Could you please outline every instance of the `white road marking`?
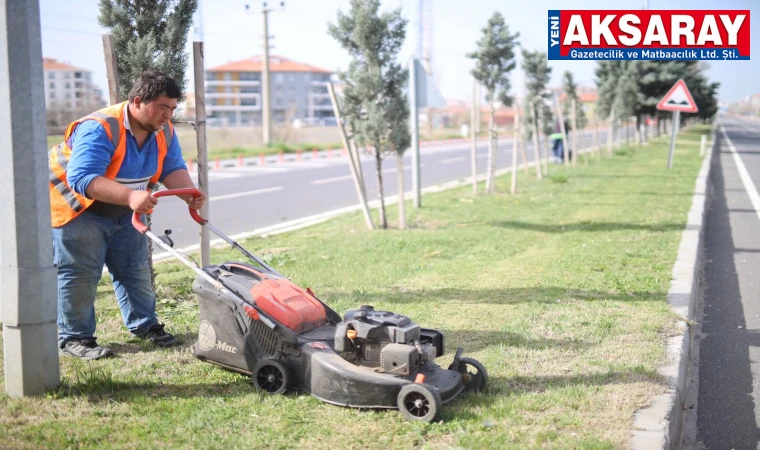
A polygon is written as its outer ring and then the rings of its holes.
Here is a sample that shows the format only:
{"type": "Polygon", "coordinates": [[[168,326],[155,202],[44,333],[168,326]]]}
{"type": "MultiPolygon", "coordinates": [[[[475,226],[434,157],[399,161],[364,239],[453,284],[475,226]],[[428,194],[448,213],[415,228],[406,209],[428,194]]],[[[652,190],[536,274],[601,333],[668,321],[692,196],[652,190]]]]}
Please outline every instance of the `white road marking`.
{"type": "MultiPolygon", "coordinates": [[[[208,170],[208,178],[238,178],[244,175],[240,173],[226,172],[214,171],[208,170]]],[[[198,175],[197,172],[189,172],[191,178],[196,179],[198,175]]]]}
{"type": "Polygon", "coordinates": [[[721,130],[725,139],[726,139],[733,156],[736,166],[748,195],[758,217],[760,220],[760,196],[757,189],[752,180],[747,170],[736,149],[727,134],[724,126],[721,126],[721,130]]]}
{"type": "Polygon", "coordinates": [[[441,163],[442,164],[449,164],[464,161],[468,160],[467,159],[467,157],[462,156],[460,157],[450,158],[442,160],[441,163]]]}
{"type": "Polygon", "coordinates": [[[223,200],[242,197],[263,194],[267,193],[280,191],[284,189],[284,187],[271,187],[273,188],[268,188],[231,194],[212,197],[211,196],[210,201],[214,201],[223,200]]]}
{"type": "Polygon", "coordinates": [[[310,184],[314,185],[318,185],[352,179],[352,175],[348,175],[346,176],[334,177],[332,178],[317,180],[311,182],[310,184]]]}
{"type": "MultiPolygon", "coordinates": [[[[352,179],[352,175],[347,175],[345,176],[335,177],[331,178],[316,180],[309,183],[312,185],[318,185],[330,183],[343,181],[352,179]]],[[[397,171],[396,168],[390,168],[386,169],[383,169],[382,173],[394,173],[397,171]]],[[[411,166],[404,166],[404,171],[408,171],[411,170],[411,166]]],[[[425,164],[420,164],[420,168],[425,167],[425,164]]],[[[366,171],[365,172],[365,179],[367,178],[366,171]]],[[[371,172],[374,173],[374,171],[371,172]]]]}

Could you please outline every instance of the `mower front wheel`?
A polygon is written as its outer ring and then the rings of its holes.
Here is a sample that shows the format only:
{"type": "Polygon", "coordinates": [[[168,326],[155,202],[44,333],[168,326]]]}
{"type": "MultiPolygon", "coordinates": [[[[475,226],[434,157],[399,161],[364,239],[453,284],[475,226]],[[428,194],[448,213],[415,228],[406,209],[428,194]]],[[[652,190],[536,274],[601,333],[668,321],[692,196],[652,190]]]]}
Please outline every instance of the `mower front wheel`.
{"type": "Polygon", "coordinates": [[[397,398],[398,408],[405,419],[413,421],[421,421],[429,423],[435,420],[442,406],[442,400],[438,391],[423,384],[408,384],[401,389],[397,398]]]}
{"type": "Polygon", "coordinates": [[[458,370],[462,376],[462,380],[464,384],[466,392],[472,392],[483,391],[486,387],[488,380],[488,374],[484,365],[475,359],[469,358],[460,358],[458,370]]]}
{"type": "Polygon", "coordinates": [[[254,367],[252,371],[252,381],[254,386],[259,389],[268,393],[275,394],[282,394],[287,390],[289,383],[289,376],[288,371],[283,364],[275,360],[260,360],[254,367]]]}

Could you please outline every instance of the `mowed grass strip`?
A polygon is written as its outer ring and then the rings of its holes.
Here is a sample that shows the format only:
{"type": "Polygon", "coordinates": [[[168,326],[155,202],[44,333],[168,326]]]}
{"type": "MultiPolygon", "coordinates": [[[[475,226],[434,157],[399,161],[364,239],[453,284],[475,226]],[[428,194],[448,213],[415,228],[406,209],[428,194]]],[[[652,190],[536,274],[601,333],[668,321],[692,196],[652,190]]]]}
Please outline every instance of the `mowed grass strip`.
{"type": "MultiPolygon", "coordinates": [[[[198,310],[191,288],[193,273],[177,262],[158,264],[159,315],[185,343],[180,349],[158,350],[136,339],[125,330],[108,280],[102,280],[96,304],[99,340],[119,353],[117,358],[92,363],[61,357],[62,387],[40,398],[13,399],[0,395],[0,432],[4,445],[13,448],[509,448],[627,448],[633,413],[666,387],[656,368],[664,362],[664,338],[675,333],[674,318],[665,301],[699,166],[699,139],[709,128],[703,125],[680,134],[672,171],[666,169],[668,142],[666,137],[644,147],[628,146],[575,167],[550,166],[550,178],[540,181],[520,175],[518,195],[508,195],[510,176],[497,179],[497,196],[473,195],[468,187],[423,197],[423,210],[408,208],[410,230],[366,231],[360,214],[346,216],[294,233],[243,242],[300,285],[311,289],[340,313],[363,304],[408,315],[420,325],[445,331],[448,351],[438,362],[447,367],[457,346],[486,365],[491,377],[487,392],[462,396],[444,407],[439,424],[407,423],[397,411],[356,410],[328,405],[300,392],[274,397],[254,391],[246,377],[197,361],[188,351],[197,336],[198,310]]],[[[242,258],[235,251],[215,250],[213,262],[242,258]]],[[[396,206],[391,206],[391,225],[395,225],[396,206]]],[[[239,206],[255,208],[255,202],[239,206]]]]}

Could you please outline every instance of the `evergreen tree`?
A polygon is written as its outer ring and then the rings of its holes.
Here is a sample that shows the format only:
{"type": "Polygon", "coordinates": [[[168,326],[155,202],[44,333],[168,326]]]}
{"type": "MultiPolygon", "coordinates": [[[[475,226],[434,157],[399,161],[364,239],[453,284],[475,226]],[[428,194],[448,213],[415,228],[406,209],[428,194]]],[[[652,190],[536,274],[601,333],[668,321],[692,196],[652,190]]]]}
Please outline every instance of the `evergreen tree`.
{"type": "MultiPolygon", "coordinates": [[[[188,61],[188,55],[184,53],[187,37],[197,5],[197,0],[99,0],[100,13],[98,20],[101,25],[111,30],[117,63],[117,73],[119,80],[119,98],[126,101],[136,76],[147,69],[156,69],[165,73],[176,81],[184,94],[186,86],[185,72],[188,61]]],[[[155,291],[155,274],[152,256],[152,241],[148,239],[149,247],[149,265],[152,283],[155,291]]],[[[149,228],[152,223],[151,214],[147,218],[149,228]]]]}
{"type": "Polygon", "coordinates": [[[531,139],[533,130],[533,115],[532,110],[535,105],[537,121],[537,129],[547,135],[551,134],[553,129],[554,117],[552,110],[553,97],[548,88],[552,70],[549,66],[546,52],[538,51],[532,52],[522,48],[522,64],[525,74],[527,94],[524,110],[523,121],[526,125],[526,139],[531,139]]]}
{"type": "Polygon", "coordinates": [[[186,79],[185,74],[189,57],[184,51],[188,34],[197,5],[197,0],[99,0],[100,13],[98,20],[102,26],[111,29],[117,61],[117,71],[119,79],[119,96],[125,100],[132,87],[133,81],[139,73],[148,69],[160,70],[175,79],[184,94],[186,87],[186,79]]]}
{"type": "Polygon", "coordinates": [[[510,34],[503,17],[499,12],[495,12],[489,19],[487,24],[482,30],[482,37],[477,43],[478,49],[474,52],[467,54],[467,57],[475,60],[475,67],[471,72],[478,83],[486,88],[486,100],[489,104],[490,118],[489,125],[490,141],[487,172],[486,192],[493,193],[496,161],[495,101],[499,101],[505,106],[512,106],[513,99],[509,94],[510,86],[509,73],[516,68],[515,54],[513,48],[518,42],[519,33],[510,34]]]}
{"type": "Polygon", "coordinates": [[[572,113],[571,109],[574,100],[575,102],[576,128],[580,129],[585,128],[587,121],[584,110],[578,97],[577,90],[577,85],[574,80],[573,75],[570,71],[565,71],[563,78],[563,90],[566,96],[566,100],[563,106],[563,112],[564,116],[572,126],[572,113]]]}
{"type": "Polygon", "coordinates": [[[637,89],[636,80],[637,72],[636,61],[610,60],[612,61],[600,61],[596,70],[598,93],[597,110],[600,117],[609,117],[614,109],[616,118],[628,117],[632,113],[637,104],[637,89]]]}
{"type": "Polygon", "coordinates": [[[408,80],[408,71],[397,62],[397,55],[405,39],[407,20],[402,17],[400,8],[388,13],[379,13],[380,0],[351,0],[349,12],[345,14],[338,12],[337,23],[328,25],[328,31],[352,57],[348,70],[338,74],[344,86],[342,104],[346,121],[350,124],[355,139],[358,144],[371,149],[375,158],[382,228],[388,228],[383,195],[382,160],[384,155],[402,153],[410,146],[411,140],[409,128],[409,109],[405,92],[408,80]]]}

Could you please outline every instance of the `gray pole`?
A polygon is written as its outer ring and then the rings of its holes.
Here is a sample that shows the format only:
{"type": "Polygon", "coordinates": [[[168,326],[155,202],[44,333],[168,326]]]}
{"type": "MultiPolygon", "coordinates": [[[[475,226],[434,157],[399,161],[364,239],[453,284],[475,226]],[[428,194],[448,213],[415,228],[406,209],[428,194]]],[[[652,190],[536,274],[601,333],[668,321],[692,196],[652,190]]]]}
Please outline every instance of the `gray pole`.
{"type": "MultiPolygon", "coordinates": [[[[209,202],[210,197],[208,185],[207,146],[206,123],[205,98],[204,42],[193,42],[195,98],[195,125],[197,149],[198,181],[199,190],[205,194],[207,199],[200,211],[202,217],[209,219],[209,202]]],[[[209,230],[204,226],[200,226],[201,267],[207,267],[210,263],[210,237],[209,230]]]]}
{"type": "Polygon", "coordinates": [[[471,146],[471,163],[472,181],[473,193],[477,195],[477,160],[476,147],[477,141],[475,121],[477,116],[476,109],[478,104],[477,99],[477,80],[473,78],[473,94],[471,110],[470,124],[471,146]]]}
{"type": "Polygon", "coordinates": [[[418,113],[417,83],[416,82],[417,73],[416,66],[416,58],[410,59],[410,70],[409,74],[410,92],[411,144],[412,156],[412,175],[414,202],[414,208],[421,208],[421,203],[420,187],[419,144],[418,113]]]}
{"type": "Polygon", "coordinates": [[[57,270],[53,263],[53,257],[49,194],[49,171],[47,161],[44,92],[40,30],[40,13],[38,0],[0,0],[0,53],[0,119],[0,156],[4,162],[0,167],[4,191],[0,199],[0,266],[0,320],[3,324],[5,390],[8,395],[14,397],[39,395],[60,385],[60,377],[57,342],[57,270]]]}
{"type": "Polygon", "coordinates": [[[674,111],[673,114],[673,121],[672,119],[673,124],[671,137],[667,168],[670,169],[672,168],[672,164],[677,135],[678,130],[680,121],[680,111],[674,111]]]}
{"type": "Polygon", "coordinates": [[[268,19],[268,11],[265,7],[262,12],[263,19],[264,39],[264,51],[262,77],[262,121],[263,143],[267,147],[271,142],[271,128],[270,85],[269,60],[269,42],[268,19]]]}

